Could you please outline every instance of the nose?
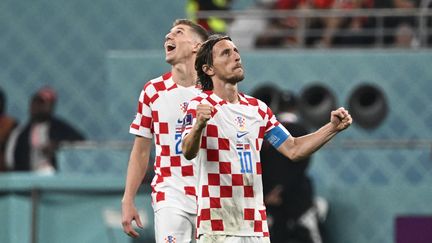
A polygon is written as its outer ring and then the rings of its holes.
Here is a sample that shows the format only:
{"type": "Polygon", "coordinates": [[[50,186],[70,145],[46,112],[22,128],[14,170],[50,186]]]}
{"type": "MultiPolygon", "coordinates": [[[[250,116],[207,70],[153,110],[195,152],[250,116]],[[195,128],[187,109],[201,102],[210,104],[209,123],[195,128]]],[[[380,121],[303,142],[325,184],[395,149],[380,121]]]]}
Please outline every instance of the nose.
{"type": "Polygon", "coordinates": [[[235,60],[237,61],[241,61],[241,58],[239,53],[237,52],[233,52],[235,53],[234,56],[235,60]]]}
{"type": "Polygon", "coordinates": [[[165,39],[165,40],[169,40],[172,39],[172,34],[174,33],[170,32],[166,34],[165,39]]]}

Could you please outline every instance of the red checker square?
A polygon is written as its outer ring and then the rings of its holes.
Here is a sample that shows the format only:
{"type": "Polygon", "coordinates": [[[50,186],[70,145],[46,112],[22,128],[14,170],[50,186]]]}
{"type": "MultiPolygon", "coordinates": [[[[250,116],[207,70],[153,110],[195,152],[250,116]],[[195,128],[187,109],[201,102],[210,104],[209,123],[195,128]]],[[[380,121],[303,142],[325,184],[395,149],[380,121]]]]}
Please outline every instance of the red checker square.
{"type": "Polygon", "coordinates": [[[202,197],[209,197],[209,189],[207,185],[203,185],[202,188],[202,192],[201,190],[202,197]]]}
{"type": "Polygon", "coordinates": [[[160,156],[156,156],[155,163],[155,167],[158,168],[160,167],[161,159],[161,157],[160,156]]]}
{"type": "Polygon", "coordinates": [[[146,93],[144,96],[143,102],[146,104],[150,104],[151,102],[151,97],[149,97],[146,93]]]}
{"type": "Polygon", "coordinates": [[[258,136],[260,139],[263,139],[265,134],[265,127],[261,126],[259,129],[258,136]]]}
{"type": "Polygon", "coordinates": [[[181,157],[179,156],[171,156],[170,159],[170,165],[174,167],[176,166],[180,166],[181,164],[181,157]]]}
{"type": "Polygon", "coordinates": [[[207,160],[210,161],[219,161],[219,151],[214,149],[208,149],[207,152],[207,160]]]}
{"type": "Polygon", "coordinates": [[[263,231],[262,222],[263,221],[254,221],[254,232],[261,232],[263,231]]]}
{"type": "Polygon", "coordinates": [[[261,163],[259,162],[256,163],[256,168],[257,174],[260,174],[258,175],[262,174],[262,170],[261,163]]]}
{"type": "Polygon", "coordinates": [[[193,176],[194,174],[193,170],[193,166],[191,165],[187,165],[189,166],[182,166],[181,168],[182,176],[193,176]]]}
{"type": "Polygon", "coordinates": [[[247,220],[254,220],[255,218],[254,219],[254,214],[255,210],[252,208],[245,208],[244,211],[244,219],[247,220]]]}
{"type": "Polygon", "coordinates": [[[164,177],[162,176],[157,176],[156,183],[162,183],[164,181],[164,177]]]}
{"type": "Polygon", "coordinates": [[[219,173],[222,174],[231,174],[231,163],[229,162],[220,162],[219,165],[219,173]]]}
{"type": "Polygon", "coordinates": [[[156,94],[152,96],[150,100],[151,104],[152,103],[155,101],[159,98],[159,94],[156,94]]]}
{"type": "Polygon", "coordinates": [[[171,168],[169,167],[162,167],[160,168],[161,174],[163,177],[170,177],[171,175],[171,168]]]}
{"type": "Polygon", "coordinates": [[[269,232],[263,232],[263,236],[265,237],[269,237],[270,236],[269,232]]]}
{"type": "Polygon", "coordinates": [[[274,113],[272,111],[268,106],[266,112],[267,113],[269,117],[273,117],[274,113]]]}
{"type": "Polygon", "coordinates": [[[184,189],[186,195],[189,195],[196,196],[196,192],[195,187],[191,186],[185,186],[184,189]]]}
{"type": "Polygon", "coordinates": [[[221,208],[221,205],[220,198],[210,198],[210,208],[221,208]]]}
{"type": "Polygon", "coordinates": [[[138,130],[140,126],[133,123],[129,126],[133,129],[138,130]]]}
{"type": "Polygon", "coordinates": [[[165,193],[163,192],[157,192],[156,195],[156,200],[157,202],[165,200],[165,193]]]}
{"type": "Polygon", "coordinates": [[[159,120],[158,111],[152,111],[152,117],[154,122],[159,122],[159,120]]]}
{"type": "Polygon", "coordinates": [[[169,123],[162,122],[160,123],[159,124],[159,133],[162,134],[167,134],[169,133],[168,124],[169,123]]]}
{"type": "Polygon", "coordinates": [[[207,148],[207,137],[206,136],[202,136],[201,141],[200,149],[201,148],[207,148]]]}
{"type": "Polygon", "coordinates": [[[141,117],[140,126],[147,128],[150,128],[151,126],[152,118],[144,116],[141,117]]]}
{"type": "Polygon", "coordinates": [[[211,229],[214,231],[222,231],[224,230],[223,221],[224,220],[211,220],[211,229]]]}
{"type": "Polygon", "coordinates": [[[230,147],[229,140],[224,138],[218,138],[218,149],[223,150],[230,150],[230,147]]]}
{"type": "Polygon", "coordinates": [[[260,139],[255,139],[255,143],[256,149],[257,151],[261,151],[260,144],[260,139]]]}
{"type": "Polygon", "coordinates": [[[232,193],[232,186],[221,186],[220,189],[220,197],[225,198],[231,198],[233,194],[232,193]]]}
{"type": "Polygon", "coordinates": [[[232,177],[232,185],[235,186],[241,186],[245,185],[243,183],[243,175],[241,174],[233,174],[232,177]]]}
{"type": "Polygon", "coordinates": [[[201,209],[200,214],[200,220],[210,220],[211,216],[210,211],[210,209],[201,209]]]}
{"type": "Polygon", "coordinates": [[[165,83],[163,82],[156,82],[158,83],[154,83],[154,86],[157,91],[161,91],[166,89],[165,83]]]}
{"type": "Polygon", "coordinates": [[[218,174],[210,174],[209,172],[208,177],[208,184],[211,185],[216,185],[216,186],[220,185],[220,175],[218,174]]]}
{"type": "Polygon", "coordinates": [[[253,186],[244,186],[244,197],[254,197],[253,186]]]}
{"type": "Polygon", "coordinates": [[[258,114],[264,119],[266,115],[266,112],[260,109],[258,109],[258,114]]]}
{"type": "Polygon", "coordinates": [[[170,154],[170,149],[169,145],[161,145],[161,156],[169,156],[170,154]]]}
{"type": "Polygon", "coordinates": [[[158,145],[160,145],[160,135],[159,134],[155,134],[155,143],[158,145]]]}
{"type": "Polygon", "coordinates": [[[137,114],[138,113],[142,113],[143,103],[142,102],[138,102],[137,114]]]}
{"type": "Polygon", "coordinates": [[[254,106],[257,106],[258,104],[258,103],[257,99],[253,98],[247,98],[247,99],[249,103],[250,104],[254,106]]]}
{"type": "Polygon", "coordinates": [[[259,210],[260,216],[261,214],[261,219],[264,220],[268,219],[267,218],[266,215],[266,211],[264,210],[259,210]]]}
{"type": "Polygon", "coordinates": [[[164,81],[165,80],[169,79],[172,75],[172,73],[170,72],[165,73],[162,77],[164,81]]]}
{"type": "Polygon", "coordinates": [[[218,137],[218,130],[216,126],[214,125],[208,124],[207,127],[206,131],[206,135],[209,137],[218,137]]]}

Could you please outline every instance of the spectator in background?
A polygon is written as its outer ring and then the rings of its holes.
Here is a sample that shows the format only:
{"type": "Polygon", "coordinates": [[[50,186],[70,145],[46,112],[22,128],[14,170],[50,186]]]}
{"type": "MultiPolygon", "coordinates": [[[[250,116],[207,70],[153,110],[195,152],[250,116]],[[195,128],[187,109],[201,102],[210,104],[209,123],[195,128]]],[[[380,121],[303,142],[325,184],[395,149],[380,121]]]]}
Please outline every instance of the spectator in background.
{"type": "MultiPolygon", "coordinates": [[[[418,24],[417,17],[413,16],[403,16],[405,17],[397,16],[393,16],[389,17],[385,17],[383,20],[383,26],[385,33],[383,40],[383,44],[388,45],[392,45],[396,47],[402,48],[415,47],[418,45],[418,41],[416,37],[415,28],[418,24]]],[[[375,0],[375,7],[377,8],[409,10],[410,9],[414,9],[420,7],[421,0],[380,0],[382,1],[375,0]]]]}
{"type": "Polygon", "coordinates": [[[57,99],[57,94],[51,87],[44,87],[39,90],[31,97],[29,110],[30,114],[28,123],[21,127],[16,128],[11,135],[7,149],[7,163],[10,169],[14,171],[31,171],[38,172],[42,174],[53,174],[57,168],[55,154],[59,144],[65,141],[77,141],[84,140],[84,136],[70,124],[60,119],[53,114],[57,99]]]}
{"type": "MultiPolygon", "coordinates": [[[[367,36],[364,29],[371,27],[372,23],[369,18],[363,17],[359,17],[347,18],[335,16],[331,17],[322,17],[300,18],[294,16],[289,16],[285,18],[277,18],[270,21],[268,29],[256,40],[256,47],[298,47],[307,46],[330,47],[334,45],[367,45],[373,43],[373,38],[367,36]],[[283,35],[283,31],[289,31],[283,35]]],[[[309,10],[336,9],[341,9],[347,11],[363,8],[373,8],[373,0],[277,0],[272,9],[279,10],[301,10],[305,11],[309,10]]]]}
{"type": "MultiPolygon", "coordinates": [[[[294,162],[287,158],[281,154],[267,142],[264,142],[261,152],[261,160],[267,163],[262,163],[263,171],[263,177],[264,199],[271,222],[270,227],[270,236],[273,243],[299,242],[304,243],[318,243],[322,242],[320,231],[318,225],[318,213],[315,206],[313,184],[307,173],[310,163],[311,157],[307,157],[301,160],[294,162]]],[[[280,93],[279,98],[278,113],[276,116],[281,123],[293,136],[298,137],[308,134],[306,127],[299,121],[297,106],[297,99],[292,91],[285,91],[280,93]]]]}
{"type": "Polygon", "coordinates": [[[198,18],[196,14],[200,11],[226,11],[230,9],[232,0],[188,0],[186,6],[186,10],[189,19],[196,21],[199,25],[203,26],[209,33],[226,33],[227,31],[228,20],[226,19],[215,16],[211,16],[207,18],[198,18]]]}
{"type": "Polygon", "coordinates": [[[5,153],[6,143],[12,131],[18,124],[18,123],[14,118],[10,117],[6,114],[6,96],[2,89],[0,87],[0,172],[4,171],[6,170],[5,159],[5,153]]]}

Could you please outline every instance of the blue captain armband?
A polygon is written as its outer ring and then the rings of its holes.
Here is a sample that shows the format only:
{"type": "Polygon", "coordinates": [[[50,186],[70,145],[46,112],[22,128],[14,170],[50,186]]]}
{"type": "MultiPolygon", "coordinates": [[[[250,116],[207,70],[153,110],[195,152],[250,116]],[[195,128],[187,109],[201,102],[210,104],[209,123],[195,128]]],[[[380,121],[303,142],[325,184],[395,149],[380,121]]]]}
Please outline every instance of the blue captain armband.
{"type": "Polygon", "coordinates": [[[280,127],[282,125],[278,125],[280,126],[275,127],[267,133],[266,134],[264,137],[273,147],[278,148],[290,135],[288,131],[284,128],[280,127]]]}

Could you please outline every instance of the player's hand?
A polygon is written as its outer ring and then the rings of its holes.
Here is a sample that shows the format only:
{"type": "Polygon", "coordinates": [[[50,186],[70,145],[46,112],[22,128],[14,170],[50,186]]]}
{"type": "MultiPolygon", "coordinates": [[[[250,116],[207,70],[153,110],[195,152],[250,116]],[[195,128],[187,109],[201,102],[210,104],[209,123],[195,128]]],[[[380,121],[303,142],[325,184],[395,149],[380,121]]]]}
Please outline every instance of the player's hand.
{"type": "Polygon", "coordinates": [[[137,231],[133,228],[132,221],[135,221],[137,226],[141,228],[143,228],[143,226],[140,217],[136,208],[133,203],[122,203],[122,221],[123,231],[129,236],[135,238],[139,237],[139,235],[137,231]]]}
{"type": "Polygon", "coordinates": [[[353,121],[351,116],[348,111],[345,108],[341,107],[336,110],[331,112],[331,117],[330,119],[331,123],[336,131],[341,131],[347,128],[351,125],[353,121]]]}
{"type": "Polygon", "coordinates": [[[214,107],[208,104],[198,104],[196,110],[196,120],[197,118],[196,124],[197,124],[199,128],[203,128],[206,126],[207,122],[211,117],[214,107]]]}

